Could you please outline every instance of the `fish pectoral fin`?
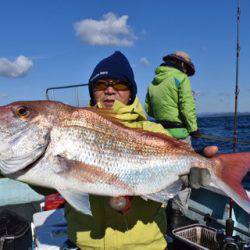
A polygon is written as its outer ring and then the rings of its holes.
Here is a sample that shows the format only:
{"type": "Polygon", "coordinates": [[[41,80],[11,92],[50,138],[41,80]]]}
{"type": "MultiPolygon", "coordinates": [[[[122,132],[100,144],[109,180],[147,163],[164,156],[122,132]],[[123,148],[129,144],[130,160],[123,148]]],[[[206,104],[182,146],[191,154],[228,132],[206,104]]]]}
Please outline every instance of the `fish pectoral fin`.
{"type": "Polygon", "coordinates": [[[76,210],[88,215],[92,216],[92,213],[90,208],[89,195],[84,193],[78,193],[72,190],[62,190],[58,189],[59,193],[63,196],[70,205],[76,209],[76,210]]]}
{"type": "Polygon", "coordinates": [[[141,196],[143,199],[148,200],[153,200],[161,203],[166,204],[168,200],[172,198],[178,193],[179,193],[182,188],[183,184],[182,180],[179,179],[175,181],[170,185],[158,192],[141,196]]]}
{"type": "Polygon", "coordinates": [[[99,167],[79,161],[73,160],[69,160],[61,155],[57,155],[60,166],[63,171],[58,174],[67,178],[73,178],[82,182],[80,183],[102,183],[102,185],[107,185],[123,191],[126,190],[126,192],[131,193],[129,194],[134,193],[134,192],[133,188],[132,188],[120,179],[119,176],[99,167]]]}

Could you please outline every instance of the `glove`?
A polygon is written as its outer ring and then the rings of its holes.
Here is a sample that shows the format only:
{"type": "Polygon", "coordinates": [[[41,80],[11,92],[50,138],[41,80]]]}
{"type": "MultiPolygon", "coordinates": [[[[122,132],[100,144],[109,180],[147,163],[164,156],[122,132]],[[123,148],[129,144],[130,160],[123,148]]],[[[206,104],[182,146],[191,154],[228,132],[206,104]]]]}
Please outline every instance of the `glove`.
{"type": "MultiPolygon", "coordinates": [[[[199,187],[204,187],[210,184],[211,180],[211,176],[208,170],[195,167],[194,167],[190,169],[190,173],[187,175],[182,176],[181,178],[184,184],[184,186],[189,187],[196,189],[201,188],[199,187]]],[[[210,158],[214,156],[218,151],[218,147],[216,146],[206,146],[201,152],[197,152],[204,156],[208,158],[210,158]]]]}
{"type": "Polygon", "coordinates": [[[172,201],[172,209],[177,210],[184,214],[187,209],[187,202],[190,196],[191,190],[191,188],[196,189],[200,189],[198,188],[204,187],[210,184],[211,178],[209,171],[207,169],[203,169],[195,167],[194,167],[190,169],[190,173],[188,175],[184,175],[180,177],[183,183],[182,189],[177,196],[174,197],[172,201]]]}
{"type": "Polygon", "coordinates": [[[189,133],[191,137],[198,138],[201,136],[201,133],[199,129],[197,129],[197,130],[190,133],[189,133]]]}
{"type": "MultiPolygon", "coordinates": [[[[197,189],[201,187],[204,187],[210,184],[211,178],[211,176],[208,170],[195,167],[194,167],[190,169],[190,173],[188,175],[184,175],[180,177],[183,182],[183,188],[177,196],[172,199],[171,205],[172,209],[181,213],[184,214],[186,209],[187,209],[187,200],[189,199],[191,188],[197,189]]],[[[208,158],[210,158],[214,156],[218,151],[218,147],[216,146],[207,146],[200,152],[199,153],[204,156],[208,158]]]]}
{"type": "Polygon", "coordinates": [[[195,167],[194,167],[190,169],[190,172],[188,176],[189,182],[190,187],[195,189],[199,189],[200,187],[204,187],[209,185],[211,181],[211,176],[209,171],[207,170],[209,169],[203,169],[195,167]]]}

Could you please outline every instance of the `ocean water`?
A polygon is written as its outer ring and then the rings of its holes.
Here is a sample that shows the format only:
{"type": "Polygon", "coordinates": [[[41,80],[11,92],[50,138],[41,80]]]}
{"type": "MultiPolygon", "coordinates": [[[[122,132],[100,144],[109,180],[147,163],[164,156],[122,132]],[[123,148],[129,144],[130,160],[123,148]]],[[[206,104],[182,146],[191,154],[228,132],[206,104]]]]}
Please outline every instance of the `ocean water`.
{"type": "MultiPolygon", "coordinates": [[[[215,145],[219,147],[219,153],[228,153],[233,152],[233,146],[234,124],[234,117],[229,115],[219,116],[214,116],[198,117],[198,126],[202,134],[206,135],[209,139],[200,138],[196,139],[192,139],[192,144],[194,148],[198,150],[203,148],[209,145],[215,145]]],[[[250,151],[250,115],[238,115],[238,125],[237,134],[238,142],[236,146],[236,152],[243,152],[250,151]]],[[[250,171],[242,182],[243,186],[248,190],[250,190],[250,171]]]]}

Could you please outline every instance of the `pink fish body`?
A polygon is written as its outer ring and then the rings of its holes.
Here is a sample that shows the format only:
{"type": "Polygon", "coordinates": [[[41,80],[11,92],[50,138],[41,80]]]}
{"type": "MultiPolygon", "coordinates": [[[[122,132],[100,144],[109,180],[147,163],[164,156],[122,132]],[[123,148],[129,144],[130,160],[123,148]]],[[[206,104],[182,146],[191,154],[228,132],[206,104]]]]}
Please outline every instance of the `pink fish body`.
{"type": "Polygon", "coordinates": [[[161,202],[165,202],[179,191],[181,186],[180,176],[189,173],[191,167],[207,168],[211,172],[212,181],[249,213],[250,209],[250,201],[245,191],[239,183],[250,169],[250,153],[245,153],[221,155],[208,159],[196,154],[190,146],[165,135],[127,128],[116,121],[105,111],[87,108],[76,108],[61,103],[45,101],[33,102],[16,102],[0,108],[0,168],[1,172],[11,178],[33,184],[57,189],[66,199],[70,204],[80,211],[91,214],[88,205],[84,206],[82,201],[88,199],[87,194],[93,194],[110,196],[135,195],[161,202]]]}

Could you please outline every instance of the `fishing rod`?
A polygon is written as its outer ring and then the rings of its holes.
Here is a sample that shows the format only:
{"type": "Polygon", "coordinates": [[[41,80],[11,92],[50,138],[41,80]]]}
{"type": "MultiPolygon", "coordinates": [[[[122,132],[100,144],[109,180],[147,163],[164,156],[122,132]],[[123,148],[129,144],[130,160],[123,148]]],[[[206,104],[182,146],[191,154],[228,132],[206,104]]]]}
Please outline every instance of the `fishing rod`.
{"type": "MultiPolygon", "coordinates": [[[[236,30],[237,34],[236,51],[236,70],[235,89],[235,100],[234,119],[234,131],[233,152],[236,152],[237,148],[238,132],[238,104],[239,86],[238,82],[239,78],[239,68],[240,48],[239,32],[240,24],[240,0],[237,0],[237,26],[236,30]]],[[[230,197],[229,206],[229,216],[227,220],[226,221],[226,235],[232,236],[233,235],[234,227],[234,220],[232,219],[232,215],[234,202],[230,197]]]]}
{"type": "Polygon", "coordinates": [[[235,101],[234,120],[234,139],[233,148],[233,152],[236,152],[237,146],[237,136],[238,118],[238,104],[239,86],[238,82],[239,78],[239,67],[240,49],[240,45],[239,36],[240,30],[239,32],[240,24],[240,0],[237,0],[237,35],[236,54],[236,75],[235,94],[235,101]]]}

